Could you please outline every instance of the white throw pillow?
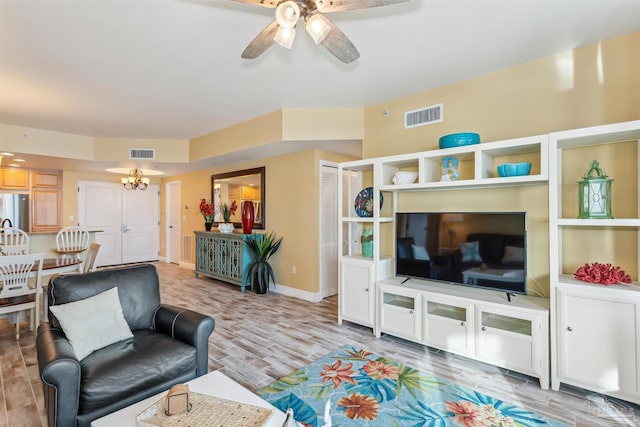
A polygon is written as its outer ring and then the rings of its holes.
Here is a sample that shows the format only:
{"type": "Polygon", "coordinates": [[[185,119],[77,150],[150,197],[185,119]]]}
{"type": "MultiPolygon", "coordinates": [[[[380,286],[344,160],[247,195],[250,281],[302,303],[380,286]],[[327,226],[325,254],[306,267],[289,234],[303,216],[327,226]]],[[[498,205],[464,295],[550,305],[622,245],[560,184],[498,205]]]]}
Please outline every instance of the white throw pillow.
{"type": "Polygon", "coordinates": [[[431,259],[430,258],[426,248],[413,244],[412,243],[412,248],[413,258],[417,260],[423,260],[427,261],[431,259]]]}
{"type": "Polygon", "coordinates": [[[460,244],[460,247],[462,255],[462,262],[483,262],[479,252],[479,244],[478,240],[473,242],[469,242],[460,244]]]}
{"type": "Polygon", "coordinates": [[[51,310],[59,321],[64,332],[71,344],[78,360],[82,360],[94,351],[119,341],[132,337],[132,333],[124,317],[116,286],[109,290],[83,300],[57,305],[49,306],[51,310]]]}
{"type": "Polygon", "coordinates": [[[524,262],[524,248],[510,246],[506,246],[505,249],[502,261],[503,263],[512,262],[524,262]]]}

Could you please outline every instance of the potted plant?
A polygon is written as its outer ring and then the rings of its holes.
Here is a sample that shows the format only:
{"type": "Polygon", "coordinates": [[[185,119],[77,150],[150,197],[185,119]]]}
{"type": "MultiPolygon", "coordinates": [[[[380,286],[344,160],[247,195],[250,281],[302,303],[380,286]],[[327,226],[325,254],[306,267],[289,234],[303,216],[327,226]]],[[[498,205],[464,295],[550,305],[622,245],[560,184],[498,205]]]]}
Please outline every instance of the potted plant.
{"type": "Polygon", "coordinates": [[[230,206],[225,203],[220,208],[223,218],[223,222],[218,224],[218,229],[222,232],[227,233],[231,233],[234,229],[234,225],[231,221],[231,217],[236,214],[235,213],[237,209],[237,204],[235,200],[233,200],[230,206]]]}
{"type": "Polygon", "coordinates": [[[262,294],[266,293],[271,279],[275,285],[275,278],[272,266],[268,262],[271,256],[277,252],[282,242],[283,238],[277,238],[274,232],[270,232],[262,235],[248,235],[245,240],[246,245],[252,260],[246,270],[247,278],[251,283],[252,288],[258,293],[262,294]]]}
{"type": "Polygon", "coordinates": [[[205,227],[206,231],[211,231],[211,226],[214,220],[214,216],[215,210],[213,203],[207,203],[206,199],[202,198],[200,204],[200,211],[205,221],[205,227]]]}

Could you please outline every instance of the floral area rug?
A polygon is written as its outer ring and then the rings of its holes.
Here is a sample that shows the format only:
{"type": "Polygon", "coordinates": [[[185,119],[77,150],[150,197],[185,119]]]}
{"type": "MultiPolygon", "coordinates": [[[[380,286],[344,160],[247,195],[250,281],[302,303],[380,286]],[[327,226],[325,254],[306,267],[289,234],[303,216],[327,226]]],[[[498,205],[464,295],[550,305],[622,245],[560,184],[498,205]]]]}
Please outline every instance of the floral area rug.
{"type": "Polygon", "coordinates": [[[552,426],[557,427],[566,425],[465,387],[438,378],[428,373],[389,360],[367,351],[345,346],[257,391],[257,394],[285,413],[291,407],[297,421],[303,426],[322,427],[325,403],[330,398],[330,412],[332,427],[358,426],[411,427],[427,426],[432,427],[457,426],[469,427],[500,426],[552,426]]]}

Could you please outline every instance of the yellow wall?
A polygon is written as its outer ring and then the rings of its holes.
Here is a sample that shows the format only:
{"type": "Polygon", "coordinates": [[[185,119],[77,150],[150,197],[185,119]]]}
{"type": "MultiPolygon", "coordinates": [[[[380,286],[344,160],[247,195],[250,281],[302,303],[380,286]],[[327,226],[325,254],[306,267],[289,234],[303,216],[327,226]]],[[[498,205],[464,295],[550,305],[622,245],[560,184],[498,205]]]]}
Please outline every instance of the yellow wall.
{"type": "Polygon", "coordinates": [[[260,146],[266,144],[282,140],[282,111],[277,111],[230,127],[195,138],[190,143],[190,160],[194,161],[231,153],[260,146]]]}
{"type": "MultiPolygon", "coordinates": [[[[256,167],[265,166],[265,193],[266,200],[265,209],[266,231],[273,231],[284,239],[280,250],[271,260],[277,283],[290,287],[313,293],[320,292],[319,275],[319,177],[320,159],[336,162],[352,160],[345,156],[314,150],[302,152],[204,170],[163,179],[161,187],[161,230],[165,230],[166,207],[164,197],[166,182],[179,181],[181,189],[181,215],[184,219],[181,223],[181,235],[192,234],[194,230],[204,230],[204,221],[198,207],[201,198],[211,199],[211,175],[256,167]],[[296,274],[291,273],[291,266],[296,266],[296,274]]],[[[166,240],[165,231],[161,231],[161,255],[165,254],[166,240]]]]}
{"type": "MultiPolygon", "coordinates": [[[[362,148],[366,158],[437,149],[439,136],[457,132],[478,132],[484,142],[500,140],[608,123],[640,119],[640,32],[598,43],[459,83],[370,107],[365,110],[365,137],[362,148]],[[411,129],[403,129],[404,112],[444,102],[444,122],[411,129]],[[386,110],[390,114],[386,117],[381,113],[386,110]]],[[[528,257],[529,288],[536,289],[539,282],[548,294],[549,284],[548,223],[548,189],[545,184],[525,187],[408,193],[398,195],[398,209],[407,211],[526,211],[528,215],[528,257]]],[[[581,263],[610,259],[598,254],[597,246],[603,242],[584,239],[572,241],[573,254],[578,253],[577,248],[592,247],[587,259],[579,261],[575,257],[567,262],[567,272],[581,263]]],[[[635,170],[629,163],[637,162],[637,150],[627,148],[623,157],[628,157],[626,164],[599,150],[596,155],[611,162],[603,166],[607,172],[614,172],[619,166],[635,170]]],[[[637,268],[637,246],[623,256],[618,248],[616,260],[632,271],[637,268]]],[[[574,181],[566,192],[568,197],[574,197],[577,187],[574,181]]],[[[585,163],[577,174],[570,179],[577,180],[587,169],[585,163]]],[[[634,187],[619,190],[624,194],[638,190],[634,187]]],[[[385,251],[389,251],[392,243],[387,241],[385,251]]],[[[636,175],[625,180],[638,180],[636,175]]],[[[624,201],[621,193],[619,203],[624,201]]]]}
{"type": "Polygon", "coordinates": [[[85,136],[74,135],[10,125],[0,124],[0,150],[4,151],[17,152],[29,154],[87,160],[93,160],[93,138],[85,136]]]}
{"type": "Polygon", "coordinates": [[[576,49],[572,51],[503,70],[477,78],[365,108],[365,138],[363,148],[365,158],[437,149],[439,136],[458,132],[478,132],[484,142],[494,141],[602,124],[640,119],[640,32],[576,49]],[[444,102],[444,122],[405,130],[403,126],[404,112],[444,102]],[[390,114],[386,117],[381,113],[386,110],[390,114]]]}
{"type": "Polygon", "coordinates": [[[155,149],[155,162],[169,162],[180,163],[189,161],[189,140],[161,140],[110,138],[95,138],[94,147],[94,156],[101,161],[131,161],[129,158],[129,149],[155,149]]]}
{"type": "Polygon", "coordinates": [[[297,141],[314,140],[333,140],[337,139],[344,140],[362,140],[364,136],[364,110],[361,108],[343,109],[285,109],[282,111],[283,129],[283,140],[297,141]]]}

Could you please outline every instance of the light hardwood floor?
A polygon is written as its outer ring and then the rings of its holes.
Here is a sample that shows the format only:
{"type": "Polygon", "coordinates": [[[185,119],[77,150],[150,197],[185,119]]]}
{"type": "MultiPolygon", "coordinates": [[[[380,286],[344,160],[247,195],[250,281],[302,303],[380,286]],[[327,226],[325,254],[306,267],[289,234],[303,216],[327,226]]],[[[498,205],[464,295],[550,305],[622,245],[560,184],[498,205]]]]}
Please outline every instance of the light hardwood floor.
{"type": "MultiPolygon", "coordinates": [[[[261,296],[250,292],[241,293],[238,287],[219,283],[207,278],[195,279],[192,271],[171,264],[155,263],[161,278],[162,302],[190,308],[210,315],[216,320],[216,328],[210,339],[209,370],[219,370],[251,390],[256,390],[343,345],[351,345],[369,350],[499,398],[574,426],[601,426],[640,425],[640,406],[563,386],[560,392],[541,389],[535,379],[385,335],[376,340],[370,329],[347,323],[337,325],[337,297],[331,297],[320,303],[310,303],[271,292],[261,296]]],[[[3,321],[0,326],[0,427],[35,426],[46,425],[35,350],[35,336],[23,324],[20,342],[15,342],[15,328],[3,321]]]]}

